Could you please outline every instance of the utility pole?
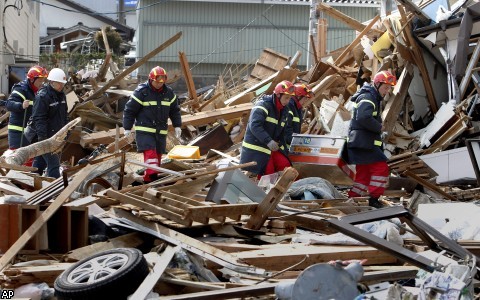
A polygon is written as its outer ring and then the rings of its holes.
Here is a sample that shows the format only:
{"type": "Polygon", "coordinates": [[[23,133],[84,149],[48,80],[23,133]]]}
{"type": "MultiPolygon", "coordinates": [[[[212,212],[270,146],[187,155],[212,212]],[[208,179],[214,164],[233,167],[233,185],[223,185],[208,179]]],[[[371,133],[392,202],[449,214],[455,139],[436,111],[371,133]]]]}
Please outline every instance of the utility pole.
{"type": "Polygon", "coordinates": [[[118,6],[118,22],[125,25],[125,0],[118,0],[119,5],[118,6]]]}
{"type": "Polygon", "coordinates": [[[315,13],[316,7],[316,0],[310,0],[309,22],[309,27],[307,37],[307,42],[308,40],[307,46],[308,52],[306,56],[306,70],[309,70],[311,66],[310,67],[310,63],[312,56],[311,50],[312,48],[311,42],[310,35],[315,36],[316,26],[315,22],[316,18],[316,11],[315,13]]]}

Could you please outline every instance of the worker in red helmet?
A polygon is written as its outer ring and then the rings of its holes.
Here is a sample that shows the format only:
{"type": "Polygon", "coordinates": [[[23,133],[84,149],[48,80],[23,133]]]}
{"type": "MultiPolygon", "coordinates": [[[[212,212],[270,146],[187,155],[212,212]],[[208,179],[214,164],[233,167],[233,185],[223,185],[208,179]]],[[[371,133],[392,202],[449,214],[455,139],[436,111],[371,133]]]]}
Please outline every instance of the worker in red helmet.
{"type": "MultiPolygon", "coordinates": [[[[32,109],[34,102],[35,96],[40,88],[44,83],[48,75],[47,69],[37,65],[30,68],[26,75],[26,79],[16,84],[12,87],[12,91],[6,102],[6,107],[10,114],[8,128],[8,137],[9,149],[15,149],[29,145],[29,143],[24,136],[24,130],[28,121],[32,114],[32,109]]],[[[25,164],[31,166],[32,160],[30,160],[25,164]]]]}
{"type": "Polygon", "coordinates": [[[360,90],[353,95],[350,100],[354,102],[354,107],[353,114],[349,129],[347,143],[348,163],[356,165],[356,173],[354,183],[349,192],[349,197],[369,196],[369,205],[376,208],[380,208],[383,206],[378,198],[383,195],[388,182],[389,170],[387,163],[387,159],[383,152],[383,148],[382,133],[384,130],[381,117],[381,103],[385,96],[390,93],[396,82],[396,77],[388,71],[380,71],[374,77],[373,84],[365,83],[360,90]]]}
{"type": "Polygon", "coordinates": [[[288,110],[287,106],[291,98],[295,93],[295,89],[293,84],[289,81],[284,80],[276,85],[273,94],[263,96],[261,100],[253,107],[248,122],[242,147],[240,162],[245,163],[254,161],[258,164],[244,169],[251,172],[259,178],[263,175],[271,174],[281,171],[292,165],[287,156],[287,150],[285,138],[285,130],[288,114],[288,110]]]}
{"type": "MultiPolygon", "coordinates": [[[[164,68],[156,66],[149,73],[148,81],[143,83],[138,86],[126,104],[123,116],[123,124],[125,136],[129,136],[134,125],[136,142],[138,151],[143,153],[145,164],[157,167],[160,166],[162,155],[166,149],[166,139],[168,127],[168,117],[171,121],[178,139],[181,135],[181,127],[182,123],[180,109],[177,97],[171,88],[166,85],[167,78],[167,74],[164,68]]],[[[144,173],[144,183],[148,183],[155,180],[158,172],[147,168],[144,173]]]]}
{"type": "Polygon", "coordinates": [[[303,107],[306,101],[314,96],[314,94],[311,89],[307,84],[303,83],[298,83],[294,85],[295,89],[295,94],[290,100],[288,104],[289,113],[287,121],[287,125],[285,130],[287,146],[289,149],[293,137],[293,133],[300,134],[301,132],[301,127],[303,120],[303,107]]]}

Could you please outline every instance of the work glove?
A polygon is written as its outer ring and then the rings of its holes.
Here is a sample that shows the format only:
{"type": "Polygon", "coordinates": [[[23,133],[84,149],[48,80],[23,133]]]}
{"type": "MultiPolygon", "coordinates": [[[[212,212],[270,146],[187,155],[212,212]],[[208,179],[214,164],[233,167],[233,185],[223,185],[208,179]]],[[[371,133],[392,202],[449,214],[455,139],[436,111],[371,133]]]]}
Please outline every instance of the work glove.
{"type": "Polygon", "coordinates": [[[175,127],[174,130],[175,130],[175,134],[176,138],[180,138],[181,136],[182,131],[180,127],[175,127]]]}
{"type": "Polygon", "coordinates": [[[278,151],[279,149],[278,143],[273,140],[271,140],[267,145],[270,150],[273,151],[278,151]]]}
{"type": "Polygon", "coordinates": [[[388,132],[385,131],[381,133],[381,139],[382,141],[386,141],[386,140],[388,136],[388,132]]]}
{"type": "Polygon", "coordinates": [[[124,130],[124,136],[127,137],[131,135],[131,130],[124,130]]]}
{"type": "Polygon", "coordinates": [[[24,100],[22,104],[23,109],[24,109],[28,108],[30,104],[29,100],[24,100]]]}

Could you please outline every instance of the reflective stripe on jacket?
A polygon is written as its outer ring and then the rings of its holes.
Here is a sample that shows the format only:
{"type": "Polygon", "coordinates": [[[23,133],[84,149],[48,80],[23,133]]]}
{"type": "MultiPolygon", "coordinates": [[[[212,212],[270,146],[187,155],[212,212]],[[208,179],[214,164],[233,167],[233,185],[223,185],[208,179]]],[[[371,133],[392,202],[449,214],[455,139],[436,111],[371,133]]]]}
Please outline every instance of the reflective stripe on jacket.
{"type": "Polygon", "coordinates": [[[273,95],[265,95],[252,109],[242,145],[242,149],[240,161],[242,163],[256,161],[257,165],[244,169],[257,174],[263,174],[268,161],[270,157],[271,152],[267,145],[272,140],[276,141],[279,145],[280,151],[286,155],[285,130],[288,112],[288,108],[284,107],[281,111],[279,116],[277,116],[273,95]]]}
{"type": "Polygon", "coordinates": [[[386,160],[383,150],[381,136],[382,121],[381,116],[381,104],[382,98],[376,89],[369,84],[365,84],[360,90],[352,96],[351,101],[355,102],[352,118],[349,129],[347,142],[349,163],[356,164],[361,164],[377,162],[386,160]]]}
{"type": "Polygon", "coordinates": [[[171,119],[173,127],[181,127],[181,115],[177,97],[171,88],[165,85],[160,92],[153,90],[148,81],[139,85],[126,104],[123,116],[123,128],[130,131],[135,123],[135,126],[137,147],[138,151],[141,151],[158,148],[156,153],[165,153],[166,137],[168,130],[168,118],[171,119]]]}
{"type": "Polygon", "coordinates": [[[34,103],[35,95],[29,84],[28,79],[27,79],[18,83],[13,86],[12,91],[9,97],[6,101],[6,106],[8,111],[10,111],[9,121],[8,130],[24,131],[23,130],[32,114],[33,105],[34,103]],[[29,100],[30,106],[26,110],[26,114],[22,104],[25,100],[29,100]]]}

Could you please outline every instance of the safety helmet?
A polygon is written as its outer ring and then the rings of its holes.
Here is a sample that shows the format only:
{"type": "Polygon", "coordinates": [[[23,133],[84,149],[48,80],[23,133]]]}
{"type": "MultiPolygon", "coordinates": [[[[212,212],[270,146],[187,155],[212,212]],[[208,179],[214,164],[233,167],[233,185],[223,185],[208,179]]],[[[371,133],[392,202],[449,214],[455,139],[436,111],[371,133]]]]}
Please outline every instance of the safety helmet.
{"type": "Polygon", "coordinates": [[[277,84],[274,90],[275,95],[284,94],[295,96],[295,88],[293,84],[289,81],[285,80],[277,84]]]}
{"type": "Polygon", "coordinates": [[[150,71],[149,75],[149,79],[153,81],[161,82],[163,82],[167,80],[167,74],[164,68],[157,66],[150,71]],[[165,80],[162,80],[162,79],[159,81],[157,79],[158,76],[165,76],[165,80]]]}
{"type": "Polygon", "coordinates": [[[43,67],[37,65],[30,68],[27,74],[27,78],[33,81],[34,80],[37,78],[44,78],[48,76],[48,71],[43,67]]]}
{"type": "Polygon", "coordinates": [[[61,69],[57,68],[53,68],[49,73],[47,79],[47,80],[52,81],[63,83],[65,84],[67,82],[65,72],[61,69]]]}
{"type": "Polygon", "coordinates": [[[384,83],[389,85],[394,86],[396,85],[396,77],[393,75],[388,71],[379,71],[374,77],[374,84],[377,88],[380,83],[384,83]]]}
{"type": "Polygon", "coordinates": [[[304,97],[308,98],[312,98],[314,95],[314,94],[308,85],[307,85],[303,83],[298,83],[294,85],[295,89],[295,96],[299,98],[304,97]]]}

